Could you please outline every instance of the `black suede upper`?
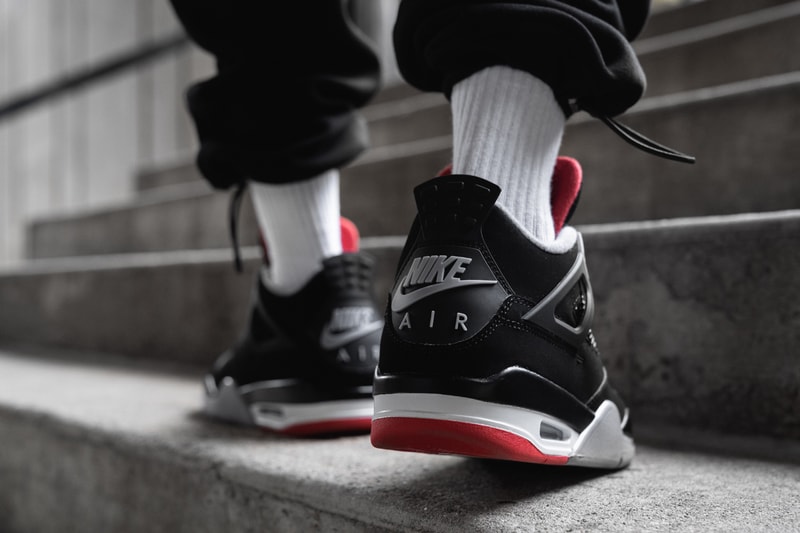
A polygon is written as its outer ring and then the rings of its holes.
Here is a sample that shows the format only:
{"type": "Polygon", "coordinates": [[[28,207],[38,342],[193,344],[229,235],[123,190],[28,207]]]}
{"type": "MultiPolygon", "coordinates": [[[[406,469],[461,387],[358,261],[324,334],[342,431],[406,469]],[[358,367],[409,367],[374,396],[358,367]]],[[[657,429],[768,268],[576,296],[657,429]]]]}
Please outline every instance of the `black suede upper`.
{"type": "Polygon", "coordinates": [[[433,180],[416,188],[419,215],[404,250],[386,314],[375,394],[408,391],[459,394],[483,400],[534,408],[546,401],[564,411],[558,414],[577,427],[593,418],[589,414],[605,399],[613,399],[623,414],[624,405],[606,382],[606,375],[590,329],[574,338],[564,334],[561,326],[549,328],[527,316],[551,293],[559,295],[553,311],[556,319],[574,328],[591,318],[586,307],[591,298],[589,280],[583,276],[559,293],[556,288],[582,261],[580,239],[565,253],[552,253],[535,246],[494,203],[500,188],[476,177],[454,175],[433,180]]]}

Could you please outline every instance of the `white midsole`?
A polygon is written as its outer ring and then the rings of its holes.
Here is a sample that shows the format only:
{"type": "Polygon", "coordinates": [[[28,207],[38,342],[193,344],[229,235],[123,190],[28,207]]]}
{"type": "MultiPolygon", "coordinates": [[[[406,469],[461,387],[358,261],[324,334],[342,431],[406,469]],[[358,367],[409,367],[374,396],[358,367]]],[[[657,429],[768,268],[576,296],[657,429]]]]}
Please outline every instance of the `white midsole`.
{"type": "MultiPolygon", "coordinates": [[[[301,404],[274,402],[257,402],[247,405],[243,399],[242,394],[244,387],[237,387],[231,378],[224,380],[219,388],[210,388],[207,378],[204,406],[207,413],[220,418],[245,424],[252,424],[278,431],[302,424],[359,418],[368,419],[373,415],[373,399],[369,398],[320,402],[301,404]]],[[[255,387],[249,384],[246,389],[251,393],[255,387]]]]}
{"type": "Polygon", "coordinates": [[[560,420],[544,413],[522,408],[449,395],[417,393],[380,394],[375,397],[375,419],[404,417],[455,421],[491,427],[511,433],[527,440],[544,454],[570,457],[569,464],[613,468],[627,465],[633,457],[634,449],[632,439],[624,435],[618,410],[612,401],[605,400],[596,412],[594,421],[581,432],[577,432],[560,420]],[[559,437],[551,437],[560,433],[559,437]]]}
{"type": "Polygon", "coordinates": [[[342,400],[315,403],[311,404],[295,404],[260,402],[253,403],[248,407],[255,424],[277,430],[281,430],[296,425],[318,422],[362,418],[370,418],[373,414],[373,401],[370,397],[364,399],[342,400]]]}

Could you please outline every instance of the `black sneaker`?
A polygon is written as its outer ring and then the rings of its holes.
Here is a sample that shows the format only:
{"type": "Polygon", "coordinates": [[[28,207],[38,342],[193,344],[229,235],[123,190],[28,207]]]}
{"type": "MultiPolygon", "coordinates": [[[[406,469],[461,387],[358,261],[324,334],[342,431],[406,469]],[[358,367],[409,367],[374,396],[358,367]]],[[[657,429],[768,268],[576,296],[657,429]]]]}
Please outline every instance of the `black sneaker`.
{"type": "Polygon", "coordinates": [[[210,415],[230,421],[257,426],[285,434],[304,435],[369,431],[373,411],[372,379],[378,358],[380,337],[383,321],[373,303],[371,293],[373,260],[360,253],[349,253],[324,260],[323,269],[293,296],[283,297],[273,294],[259,277],[249,325],[242,340],[234,347],[220,356],[205,379],[205,411],[210,415]]]}
{"type": "MultiPolygon", "coordinates": [[[[405,246],[387,311],[380,359],[374,383],[375,407],[371,438],[377,448],[553,464],[614,468],[629,465],[634,453],[628,410],[609,383],[591,331],[594,307],[581,237],[572,227],[561,230],[552,249],[546,251],[521,232],[503,210],[494,205],[501,188],[475,176],[455,175],[432,180],[414,189],[418,213],[405,246]]],[[[571,208],[575,195],[560,211],[571,208]]]]}

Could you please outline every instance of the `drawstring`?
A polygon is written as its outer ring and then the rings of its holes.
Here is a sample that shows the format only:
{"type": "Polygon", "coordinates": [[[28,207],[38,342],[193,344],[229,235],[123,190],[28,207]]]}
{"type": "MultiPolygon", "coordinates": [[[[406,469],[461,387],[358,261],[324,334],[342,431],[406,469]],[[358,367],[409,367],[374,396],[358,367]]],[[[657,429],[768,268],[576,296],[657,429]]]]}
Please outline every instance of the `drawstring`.
{"type": "Polygon", "coordinates": [[[695,157],[680,152],[655,142],[625,125],[620,123],[609,117],[600,116],[599,119],[608,126],[611,130],[628,143],[637,148],[653,155],[674,161],[691,164],[695,164],[695,157]]]}
{"type": "Polygon", "coordinates": [[[234,258],[234,264],[236,272],[240,273],[243,271],[238,234],[238,224],[239,214],[244,193],[247,187],[247,181],[242,179],[237,185],[231,197],[229,208],[229,223],[230,235],[232,243],[234,258]]]}
{"type": "MultiPolygon", "coordinates": [[[[625,125],[608,116],[600,116],[589,113],[600,120],[616,134],[631,145],[650,154],[670,160],[690,164],[695,164],[695,156],[691,156],[655,142],[625,125]]],[[[577,99],[569,99],[566,103],[570,112],[575,113],[582,110],[577,99]]]]}

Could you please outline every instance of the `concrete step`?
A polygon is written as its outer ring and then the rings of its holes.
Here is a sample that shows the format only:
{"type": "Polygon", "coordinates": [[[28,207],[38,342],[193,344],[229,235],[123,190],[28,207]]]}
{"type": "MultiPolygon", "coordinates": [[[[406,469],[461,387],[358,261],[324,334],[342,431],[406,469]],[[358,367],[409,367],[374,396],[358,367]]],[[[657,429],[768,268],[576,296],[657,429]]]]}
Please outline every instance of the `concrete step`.
{"type": "MultiPolygon", "coordinates": [[[[774,462],[641,445],[630,469],[607,473],[585,469],[549,467],[385,451],[372,448],[366,436],[326,439],[289,439],[213,422],[198,415],[200,392],[198,376],[138,367],[100,365],[90,360],[68,361],[58,357],[40,358],[7,352],[0,354],[0,372],[7,383],[0,390],[0,470],[8,490],[0,491],[3,530],[9,533],[94,531],[135,532],[304,531],[410,531],[433,532],[478,531],[687,531],[794,530],[800,520],[800,465],[784,462],[774,462]]],[[[778,452],[782,444],[764,440],[759,446],[778,452]]]]}
{"type": "MultiPolygon", "coordinates": [[[[246,246],[242,251],[245,270],[242,275],[235,275],[230,249],[111,255],[32,261],[22,267],[0,270],[0,342],[34,342],[43,345],[112,352],[135,357],[175,361],[204,367],[237,338],[247,315],[255,271],[260,261],[260,249],[246,246]]],[[[378,259],[375,301],[386,298],[403,238],[365,238],[361,246],[378,259]]]]}
{"type": "MultiPolygon", "coordinates": [[[[798,416],[800,371],[793,358],[800,348],[800,279],[794,274],[800,270],[800,210],[775,213],[588,226],[583,228],[598,305],[595,332],[615,382],[645,419],[677,427],[711,429],[737,434],[760,434],[800,439],[800,420],[798,416]]],[[[252,273],[258,261],[258,250],[248,248],[247,276],[233,276],[228,250],[184,252],[35,261],[25,270],[6,270],[0,277],[0,342],[36,342],[41,345],[112,352],[134,357],[177,361],[205,367],[237,337],[247,309],[252,273]]],[[[375,293],[379,302],[388,293],[402,238],[365,239],[365,248],[378,255],[378,284],[375,293]]]]}
{"type": "MultiPolygon", "coordinates": [[[[228,215],[230,193],[215,192],[203,181],[161,187],[144,192],[132,201],[99,208],[79,214],[56,215],[34,221],[27,229],[28,257],[35,259],[91,255],[222,248],[230,246],[228,215]]],[[[341,198],[343,214],[355,221],[364,236],[401,234],[408,230],[415,214],[412,187],[430,178],[451,159],[450,136],[371,150],[355,164],[343,170],[341,198]]],[[[258,241],[257,225],[250,201],[245,198],[240,215],[240,238],[242,245],[255,245],[258,241]]]]}
{"type": "Polygon", "coordinates": [[[402,81],[389,84],[381,89],[371,102],[375,104],[380,103],[384,103],[393,100],[398,100],[416,95],[423,94],[419,90],[402,81]]]}
{"type": "Polygon", "coordinates": [[[675,32],[636,41],[634,45],[648,79],[647,96],[655,96],[752,79],[800,70],[800,57],[796,54],[775,52],[782,50],[797,50],[800,46],[800,1],[796,1],[675,32]]]}
{"type": "MultiPolygon", "coordinates": [[[[774,54],[775,49],[791,50],[800,46],[800,32],[795,31],[800,23],[800,2],[795,2],[686,30],[653,37],[638,41],[635,46],[648,78],[647,96],[656,96],[800,70],[800,56],[793,54],[774,54]]],[[[378,99],[363,111],[370,125],[370,138],[373,146],[380,147],[450,134],[451,116],[448,104],[441,94],[423,93],[403,85],[387,89],[388,96],[378,99]]],[[[164,168],[145,171],[137,177],[137,188],[143,191],[179,183],[196,182],[202,179],[192,163],[173,163],[164,168]]]]}
{"type": "MultiPolygon", "coordinates": [[[[365,117],[370,123],[370,136],[371,146],[378,147],[393,143],[420,139],[419,132],[414,132],[414,135],[404,135],[407,131],[405,124],[414,124],[419,118],[418,114],[423,108],[425,113],[432,113],[440,123],[450,123],[450,113],[443,95],[430,93],[425,94],[406,84],[402,83],[384,88],[377,95],[370,106],[365,109],[365,117]],[[393,125],[396,121],[400,137],[393,136],[393,125]]],[[[193,162],[194,154],[186,153],[160,166],[143,169],[135,178],[135,190],[145,193],[164,187],[170,188],[176,185],[203,182],[203,179],[193,162]]]]}
{"type": "Polygon", "coordinates": [[[789,209],[800,207],[800,160],[794,152],[800,141],[800,130],[794,126],[800,119],[800,71],[787,74],[644,100],[620,120],[655,140],[696,155],[698,164],[690,166],[668,162],[630,147],[612,135],[604,125],[587,117],[578,117],[568,129],[562,147],[562,153],[576,156],[583,164],[586,176],[582,197],[585,201],[576,214],[576,222],[591,223],[789,209]]]}
{"type": "MultiPolygon", "coordinates": [[[[777,75],[800,70],[800,55],[788,53],[776,54],[774,50],[791,50],[800,48],[800,1],[796,1],[689,29],[638,41],[635,48],[648,78],[648,97],[719,86],[730,83],[777,75]]],[[[368,106],[363,112],[369,122],[372,142],[377,147],[407,142],[424,138],[450,134],[452,121],[449,106],[442,95],[427,93],[368,106]]]]}
{"type": "MultiPolygon", "coordinates": [[[[788,53],[776,54],[775,50],[791,50],[800,48],[800,0],[689,29],[638,41],[635,48],[648,78],[647,97],[718,86],[730,83],[782,74],[800,70],[800,55],[788,53]]],[[[384,146],[450,134],[452,121],[449,105],[441,94],[428,93],[388,101],[365,108],[364,113],[370,125],[370,135],[373,146],[384,146]]]]}
{"type": "MultiPolygon", "coordinates": [[[[451,116],[449,105],[443,95],[438,93],[422,93],[408,86],[398,86],[388,91],[391,96],[384,97],[364,109],[364,118],[368,120],[371,150],[361,159],[373,160],[380,157],[387,149],[391,150],[395,144],[417,144],[422,140],[450,134],[451,116]],[[378,154],[372,154],[376,149],[378,154]]],[[[173,189],[178,185],[190,183],[196,184],[204,181],[193,162],[193,157],[187,154],[182,162],[173,162],[162,168],[146,169],[136,177],[136,189],[143,193],[161,192],[162,188],[173,189]]]]}
{"type": "Polygon", "coordinates": [[[686,2],[682,5],[654,11],[639,38],[644,39],[654,36],[673,32],[722,20],[791,2],[794,0],[704,0],[686,2]]]}
{"type": "Polygon", "coordinates": [[[363,114],[368,121],[371,145],[375,147],[382,147],[422,140],[450,134],[452,130],[452,117],[449,104],[443,95],[439,93],[423,93],[396,101],[370,105],[363,110],[363,114]]]}
{"type": "MultiPolygon", "coordinates": [[[[60,257],[194,249],[222,248],[231,244],[228,223],[229,195],[214,191],[204,182],[198,182],[164,187],[140,194],[135,200],[86,211],[78,215],[53,216],[33,222],[28,229],[28,256],[32,258],[60,257]]],[[[240,232],[242,244],[255,245],[258,241],[257,226],[251,202],[247,198],[242,202],[240,232]]]]}
{"type": "Polygon", "coordinates": [[[144,168],[139,173],[134,180],[134,187],[136,191],[143,193],[148,193],[163,187],[172,188],[177,185],[181,185],[189,183],[195,184],[201,182],[205,183],[202,177],[194,163],[194,153],[183,153],[172,160],[168,162],[144,168]]]}
{"type": "MultiPolygon", "coordinates": [[[[576,222],[593,223],[788,209],[800,206],[800,161],[793,152],[800,143],[800,130],[793,126],[800,120],[800,71],[793,73],[646,100],[621,119],[651,137],[696,155],[699,162],[692,167],[665,161],[629,147],[597,121],[579,115],[569,124],[561,152],[578,158],[584,166],[586,178],[576,222]]],[[[30,257],[36,258],[181,249],[214,248],[228,246],[226,218],[228,195],[211,192],[203,183],[188,186],[163,188],[131,203],[83,214],[39,220],[31,224],[28,237],[30,257]]],[[[450,159],[450,136],[443,136],[373,149],[342,174],[342,208],[345,215],[356,221],[364,235],[389,235],[405,233],[415,213],[411,189],[434,174],[450,159]]],[[[246,201],[241,223],[245,244],[256,244],[255,222],[246,201]]]]}
{"type": "MultiPolygon", "coordinates": [[[[689,29],[638,41],[635,48],[648,78],[647,97],[670,94],[777,75],[800,70],[800,55],[788,53],[776,54],[774,50],[791,50],[800,48],[800,0],[689,29]]],[[[437,136],[450,134],[452,121],[449,106],[442,95],[428,93],[371,105],[363,111],[369,122],[372,143],[376,146],[384,146],[437,136]]]]}
{"type": "MultiPolygon", "coordinates": [[[[800,69],[800,55],[788,53],[775,53],[775,50],[794,50],[800,46],[800,33],[796,29],[800,23],[800,1],[761,1],[706,0],[702,2],[655,14],[652,20],[653,27],[661,27],[661,21],[680,15],[681,24],[670,24],[670,32],[646,31],[634,45],[648,78],[647,96],[655,96],[779,74],[800,69]]],[[[383,146],[449,134],[451,121],[449,107],[441,94],[422,93],[404,83],[385,88],[363,112],[370,123],[370,138],[373,146],[383,146]]],[[[171,164],[164,168],[142,172],[137,181],[140,190],[200,179],[196,169],[187,165],[171,164]]]]}

